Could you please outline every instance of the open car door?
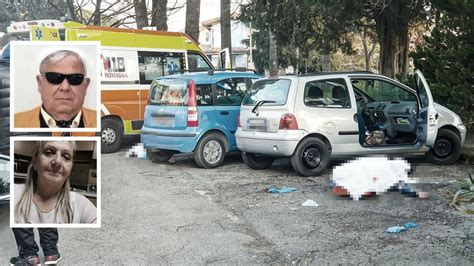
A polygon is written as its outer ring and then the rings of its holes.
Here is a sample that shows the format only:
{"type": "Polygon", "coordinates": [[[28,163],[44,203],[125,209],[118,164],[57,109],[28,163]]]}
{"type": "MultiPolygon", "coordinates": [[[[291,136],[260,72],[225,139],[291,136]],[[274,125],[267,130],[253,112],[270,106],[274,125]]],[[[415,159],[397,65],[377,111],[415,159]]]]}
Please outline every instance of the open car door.
{"type": "Polygon", "coordinates": [[[230,50],[229,48],[225,48],[219,52],[219,63],[218,68],[223,70],[226,69],[232,69],[232,64],[230,54],[230,50]]]}
{"type": "Polygon", "coordinates": [[[438,116],[437,111],[434,106],[434,102],[428,85],[421,71],[415,70],[414,77],[415,85],[418,97],[419,107],[419,115],[417,121],[417,138],[420,143],[425,145],[429,147],[433,147],[436,139],[437,133],[437,122],[438,116]]]}

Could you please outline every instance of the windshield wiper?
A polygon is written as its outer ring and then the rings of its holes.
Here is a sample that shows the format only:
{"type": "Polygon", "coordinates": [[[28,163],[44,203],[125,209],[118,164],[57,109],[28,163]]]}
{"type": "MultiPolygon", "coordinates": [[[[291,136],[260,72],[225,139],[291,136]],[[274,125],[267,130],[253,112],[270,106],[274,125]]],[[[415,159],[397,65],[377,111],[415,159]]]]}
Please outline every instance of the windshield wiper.
{"type": "Polygon", "coordinates": [[[275,101],[265,100],[262,100],[258,101],[254,107],[251,112],[254,113],[256,113],[256,109],[260,106],[266,103],[276,103],[275,101]]]}

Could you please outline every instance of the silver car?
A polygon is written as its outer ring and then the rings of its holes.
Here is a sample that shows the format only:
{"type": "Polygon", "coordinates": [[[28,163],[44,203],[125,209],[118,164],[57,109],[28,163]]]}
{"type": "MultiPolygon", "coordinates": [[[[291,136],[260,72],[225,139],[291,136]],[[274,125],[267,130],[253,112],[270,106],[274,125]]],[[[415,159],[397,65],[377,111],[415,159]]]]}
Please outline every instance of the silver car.
{"type": "Polygon", "coordinates": [[[433,101],[428,85],[421,72],[417,70],[414,74],[415,90],[392,79],[369,72],[339,72],[304,75],[292,75],[260,80],[253,85],[243,101],[236,136],[237,147],[242,151],[243,160],[250,168],[261,169],[269,167],[276,157],[291,157],[291,162],[295,171],[304,176],[318,175],[327,165],[330,157],[347,156],[358,156],[372,154],[403,154],[425,152],[430,161],[437,164],[452,164],[459,158],[466,134],[466,129],[458,115],[433,101]]]}

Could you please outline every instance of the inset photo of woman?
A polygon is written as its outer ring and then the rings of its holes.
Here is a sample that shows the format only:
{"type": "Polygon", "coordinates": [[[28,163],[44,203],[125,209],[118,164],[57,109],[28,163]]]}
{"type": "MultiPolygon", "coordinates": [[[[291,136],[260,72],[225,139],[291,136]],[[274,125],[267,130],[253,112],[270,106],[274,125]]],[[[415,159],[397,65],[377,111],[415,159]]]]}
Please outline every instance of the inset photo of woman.
{"type": "Polygon", "coordinates": [[[70,138],[58,137],[12,137],[11,142],[13,163],[11,165],[11,192],[12,198],[11,203],[10,223],[12,227],[100,227],[100,139],[88,137],[74,137],[70,138]]]}

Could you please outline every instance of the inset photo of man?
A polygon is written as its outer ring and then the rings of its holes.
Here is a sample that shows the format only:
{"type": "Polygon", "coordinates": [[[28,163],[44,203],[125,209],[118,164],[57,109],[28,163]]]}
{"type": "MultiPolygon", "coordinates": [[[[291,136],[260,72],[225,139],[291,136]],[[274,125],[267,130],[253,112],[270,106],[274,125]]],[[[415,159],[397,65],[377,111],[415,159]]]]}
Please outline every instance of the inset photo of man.
{"type": "Polygon", "coordinates": [[[100,111],[100,71],[99,64],[100,46],[99,42],[36,42],[13,42],[11,48],[11,114],[11,131],[68,132],[81,132],[99,131],[100,111]]]}

